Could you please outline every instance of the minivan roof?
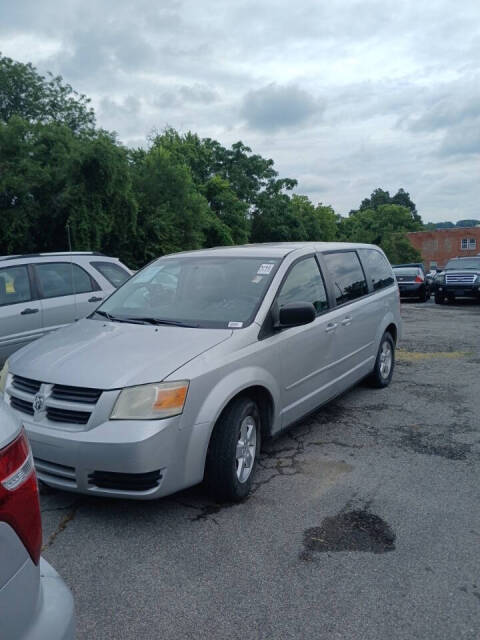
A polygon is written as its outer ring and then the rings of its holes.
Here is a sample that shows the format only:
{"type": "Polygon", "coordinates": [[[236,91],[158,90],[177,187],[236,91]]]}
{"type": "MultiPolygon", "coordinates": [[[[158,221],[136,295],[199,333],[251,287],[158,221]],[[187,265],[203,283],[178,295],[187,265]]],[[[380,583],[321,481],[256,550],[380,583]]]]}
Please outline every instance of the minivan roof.
{"type": "Polygon", "coordinates": [[[354,243],[328,242],[279,242],[277,243],[262,243],[234,246],[216,247],[172,254],[163,257],[198,255],[223,257],[224,256],[241,257],[239,256],[281,258],[295,251],[309,250],[318,252],[362,248],[379,248],[374,245],[354,243]]]}

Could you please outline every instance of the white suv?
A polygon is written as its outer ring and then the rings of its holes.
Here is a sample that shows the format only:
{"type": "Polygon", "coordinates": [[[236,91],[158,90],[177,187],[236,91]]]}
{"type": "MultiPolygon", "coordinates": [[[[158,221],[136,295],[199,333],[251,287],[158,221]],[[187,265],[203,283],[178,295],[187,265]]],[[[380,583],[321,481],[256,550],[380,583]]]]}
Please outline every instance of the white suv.
{"type": "Polygon", "coordinates": [[[132,272],[116,258],[108,257],[98,253],[84,252],[80,253],[50,253],[0,257],[0,364],[4,362],[9,355],[21,347],[53,330],[73,322],[91,313],[105,297],[127,280],[132,272]]]}

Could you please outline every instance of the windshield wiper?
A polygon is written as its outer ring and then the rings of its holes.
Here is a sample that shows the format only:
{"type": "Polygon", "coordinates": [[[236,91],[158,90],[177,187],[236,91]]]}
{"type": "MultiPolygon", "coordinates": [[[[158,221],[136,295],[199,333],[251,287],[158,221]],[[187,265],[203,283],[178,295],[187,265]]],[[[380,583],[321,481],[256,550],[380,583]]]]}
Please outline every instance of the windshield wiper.
{"type": "Polygon", "coordinates": [[[200,326],[197,324],[193,324],[180,321],[150,317],[139,317],[137,318],[128,318],[128,320],[142,322],[146,324],[159,325],[165,325],[187,327],[193,328],[197,328],[200,326]]]}
{"type": "Polygon", "coordinates": [[[97,314],[101,316],[106,318],[111,321],[113,320],[113,317],[111,315],[104,311],[95,310],[92,315],[97,314]]]}
{"type": "Polygon", "coordinates": [[[121,322],[137,324],[166,325],[186,327],[194,328],[198,328],[199,324],[192,324],[174,320],[160,319],[152,317],[127,317],[123,316],[119,317],[97,309],[94,313],[102,316],[113,322],[121,322]]]}
{"type": "Polygon", "coordinates": [[[135,318],[121,317],[115,316],[104,311],[96,310],[94,313],[102,316],[113,322],[121,322],[141,324],[145,324],[144,319],[140,318],[139,319],[135,318]]]}

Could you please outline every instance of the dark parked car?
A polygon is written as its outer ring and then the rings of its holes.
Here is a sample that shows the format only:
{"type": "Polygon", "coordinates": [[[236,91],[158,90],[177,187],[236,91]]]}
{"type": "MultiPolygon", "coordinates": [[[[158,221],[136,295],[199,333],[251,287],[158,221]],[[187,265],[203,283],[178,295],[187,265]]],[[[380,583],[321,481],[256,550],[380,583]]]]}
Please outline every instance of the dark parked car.
{"type": "Polygon", "coordinates": [[[418,298],[422,303],[429,299],[431,294],[430,285],[424,273],[420,267],[412,266],[406,267],[394,267],[393,269],[399,288],[401,298],[418,298]]]}
{"type": "Polygon", "coordinates": [[[480,256],[460,258],[459,257],[449,260],[442,272],[437,274],[435,278],[434,290],[435,300],[436,304],[442,304],[446,299],[452,303],[457,297],[475,298],[480,301],[480,256]]]}

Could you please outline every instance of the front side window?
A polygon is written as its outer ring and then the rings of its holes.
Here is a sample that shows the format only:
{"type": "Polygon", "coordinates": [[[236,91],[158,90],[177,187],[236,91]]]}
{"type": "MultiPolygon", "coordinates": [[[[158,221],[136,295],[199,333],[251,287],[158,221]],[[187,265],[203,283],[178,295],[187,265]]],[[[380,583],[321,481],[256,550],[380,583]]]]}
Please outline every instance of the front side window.
{"type": "Polygon", "coordinates": [[[324,254],[325,261],[333,282],[337,305],[340,305],[358,298],[364,295],[368,292],[367,284],[365,278],[358,256],[353,250],[344,252],[324,254]]]}
{"type": "Polygon", "coordinates": [[[35,268],[39,282],[43,298],[52,298],[89,292],[94,290],[90,276],[80,267],[72,263],[44,263],[42,264],[35,264],[35,268]]]}
{"type": "Polygon", "coordinates": [[[19,303],[26,302],[32,299],[28,272],[26,266],[14,266],[0,269],[0,306],[4,306],[19,303]]]}
{"type": "Polygon", "coordinates": [[[394,279],[391,266],[383,255],[378,251],[374,249],[359,249],[359,254],[367,275],[372,285],[374,291],[390,286],[394,283],[394,279]]]}
{"type": "Polygon", "coordinates": [[[105,317],[120,321],[159,324],[173,324],[207,328],[241,328],[251,323],[280,263],[278,258],[200,256],[191,256],[162,258],[138,272],[106,301],[97,311],[105,317]]]}
{"type": "Polygon", "coordinates": [[[108,262],[100,262],[97,261],[89,263],[98,271],[116,288],[120,287],[125,282],[130,278],[130,273],[123,268],[119,265],[114,263],[108,262]]]}
{"type": "Polygon", "coordinates": [[[318,314],[328,308],[327,298],[325,289],[318,265],[314,257],[309,257],[298,262],[293,266],[283,284],[277,299],[277,303],[279,308],[286,304],[296,302],[308,302],[312,303],[318,314]]]}

